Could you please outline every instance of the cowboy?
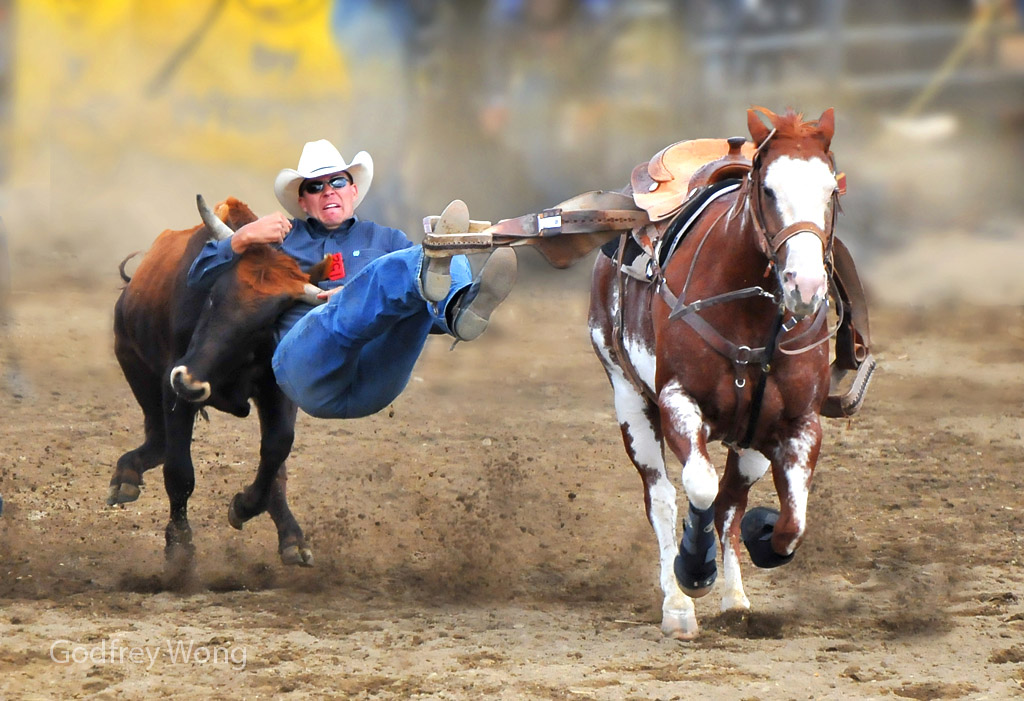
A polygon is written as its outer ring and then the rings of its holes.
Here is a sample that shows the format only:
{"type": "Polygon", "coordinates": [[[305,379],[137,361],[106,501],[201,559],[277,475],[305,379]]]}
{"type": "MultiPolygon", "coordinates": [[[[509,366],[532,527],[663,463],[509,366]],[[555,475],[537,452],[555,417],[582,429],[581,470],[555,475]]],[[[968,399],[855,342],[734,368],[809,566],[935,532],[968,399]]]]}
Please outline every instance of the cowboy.
{"type": "MultiPolygon", "coordinates": [[[[406,386],[429,333],[446,333],[461,341],[472,341],[485,331],[493,311],[509,294],[516,278],[516,257],[511,248],[495,249],[474,281],[468,259],[463,255],[425,258],[422,247],[411,242],[402,231],[357,218],[354,212],[367,193],[373,178],[373,160],[362,150],[348,163],[327,139],[305,143],[296,169],[285,168],[278,173],[274,187],[276,197],[292,219],[277,211],[243,226],[225,240],[208,242],[196,257],[187,277],[189,286],[205,290],[253,244],[271,244],[293,257],[305,272],[328,257],[327,278],[318,284],[327,303],[316,307],[299,303],[281,318],[276,330],[279,341],[271,365],[280,388],[307,413],[320,418],[356,418],[370,415],[389,405],[406,386]]],[[[437,226],[453,231],[467,231],[469,222],[466,206],[457,200],[443,213],[437,226]]]]}

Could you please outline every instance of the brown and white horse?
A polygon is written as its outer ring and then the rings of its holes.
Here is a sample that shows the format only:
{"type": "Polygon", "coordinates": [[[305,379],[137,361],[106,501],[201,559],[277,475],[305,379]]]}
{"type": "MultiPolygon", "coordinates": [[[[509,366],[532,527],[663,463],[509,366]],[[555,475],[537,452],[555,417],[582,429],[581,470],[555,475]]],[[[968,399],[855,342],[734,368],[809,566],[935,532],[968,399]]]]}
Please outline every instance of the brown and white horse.
{"type": "Polygon", "coordinates": [[[656,259],[651,282],[618,274],[616,261],[600,255],[594,270],[590,315],[592,341],[612,384],[616,411],[626,450],[643,479],[647,514],[659,541],[660,581],[664,593],[662,631],[680,640],[696,637],[698,628],[692,599],[708,594],[717,575],[715,527],[723,550],[724,589],[721,610],[749,609],[740,574],[740,540],[744,541],[753,562],[761,568],[788,563],[805,535],[809,487],[823,437],[818,414],[829,390],[828,306],[831,248],[838,189],[830,147],[835,122],[831,108],[811,123],[792,111],[780,116],[760,108],[748,110],[748,124],[756,149],[751,170],[738,187],[708,204],[662,269],[656,259]],[[676,491],[665,465],[665,442],[682,464],[682,484],[689,502],[682,542],[676,542],[676,491]],[[748,490],[770,467],[781,511],[760,507],[746,513],[748,490]],[[721,441],[730,449],[721,480],[708,456],[708,441],[721,441]]]}

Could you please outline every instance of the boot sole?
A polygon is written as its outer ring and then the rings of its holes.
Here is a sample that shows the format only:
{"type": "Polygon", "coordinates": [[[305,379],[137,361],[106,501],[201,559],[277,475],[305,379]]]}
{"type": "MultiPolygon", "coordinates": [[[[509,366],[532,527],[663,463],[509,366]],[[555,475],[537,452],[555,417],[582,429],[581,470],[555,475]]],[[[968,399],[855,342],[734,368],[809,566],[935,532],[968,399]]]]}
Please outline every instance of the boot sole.
{"type": "MultiPolygon", "coordinates": [[[[450,267],[451,256],[439,257],[430,257],[425,254],[423,264],[426,268],[422,278],[422,289],[424,298],[430,302],[437,302],[442,300],[447,296],[451,286],[450,267]]],[[[467,205],[461,200],[453,200],[444,210],[434,225],[432,235],[442,237],[465,232],[469,226],[469,214],[467,205]]]]}
{"type": "Polygon", "coordinates": [[[480,288],[475,298],[456,315],[453,332],[457,338],[463,341],[473,340],[481,335],[487,328],[491,314],[508,296],[514,285],[517,272],[517,261],[515,252],[510,248],[500,248],[495,251],[486,262],[480,274],[480,288]]]}

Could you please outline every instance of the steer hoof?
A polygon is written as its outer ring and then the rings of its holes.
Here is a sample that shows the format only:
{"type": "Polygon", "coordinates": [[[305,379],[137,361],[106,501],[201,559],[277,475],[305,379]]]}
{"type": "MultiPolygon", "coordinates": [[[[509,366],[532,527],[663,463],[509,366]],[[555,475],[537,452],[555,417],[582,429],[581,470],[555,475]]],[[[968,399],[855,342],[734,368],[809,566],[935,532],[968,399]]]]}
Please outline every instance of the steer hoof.
{"type": "Polygon", "coordinates": [[[314,562],[311,549],[305,546],[292,545],[286,547],[280,551],[281,562],[286,565],[297,565],[301,567],[313,567],[314,562]]]}
{"type": "Polygon", "coordinates": [[[741,522],[741,537],[746,547],[754,565],[760,568],[771,568],[783,565],[792,560],[795,554],[782,555],[775,552],[770,544],[775,524],[779,517],[779,511],[766,507],[756,507],[746,512],[741,522]]]}
{"type": "Polygon", "coordinates": [[[139,498],[141,491],[140,486],[126,483],[115,484],[110,486],[106,501],[106,505],[110,506],[132,502],[139,498]]]}
{"type": "Polygon", "coordinates": [[[245,522],[249,519],[242,518],[239,514],[238,509],[239,501],[242,496],[241,494],[236,494],[229,505],[228,520],[232,527],[238,530],[242,530],[245,522]]]}

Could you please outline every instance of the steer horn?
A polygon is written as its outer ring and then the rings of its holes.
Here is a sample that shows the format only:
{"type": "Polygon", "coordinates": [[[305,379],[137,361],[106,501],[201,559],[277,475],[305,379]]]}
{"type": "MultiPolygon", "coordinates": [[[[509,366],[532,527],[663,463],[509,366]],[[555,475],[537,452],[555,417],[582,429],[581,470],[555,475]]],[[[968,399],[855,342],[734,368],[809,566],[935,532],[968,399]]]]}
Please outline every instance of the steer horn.
{"type": "Polygon", "coordinates": [[[234,232],[209,209],[202,195],[198,193],[196,197],[198,209],[204,223],[210,232],[211,236],[211,240],[223,240],[232,236],[234,232]]]}
{"type": "Polygon", "coordinates": [[[320,288],[310,283],[305,283],[303,293],[298,300],[313,306],[324,304],[327,300],[319,297],[318,295],[323,292],[320,288]]]}

